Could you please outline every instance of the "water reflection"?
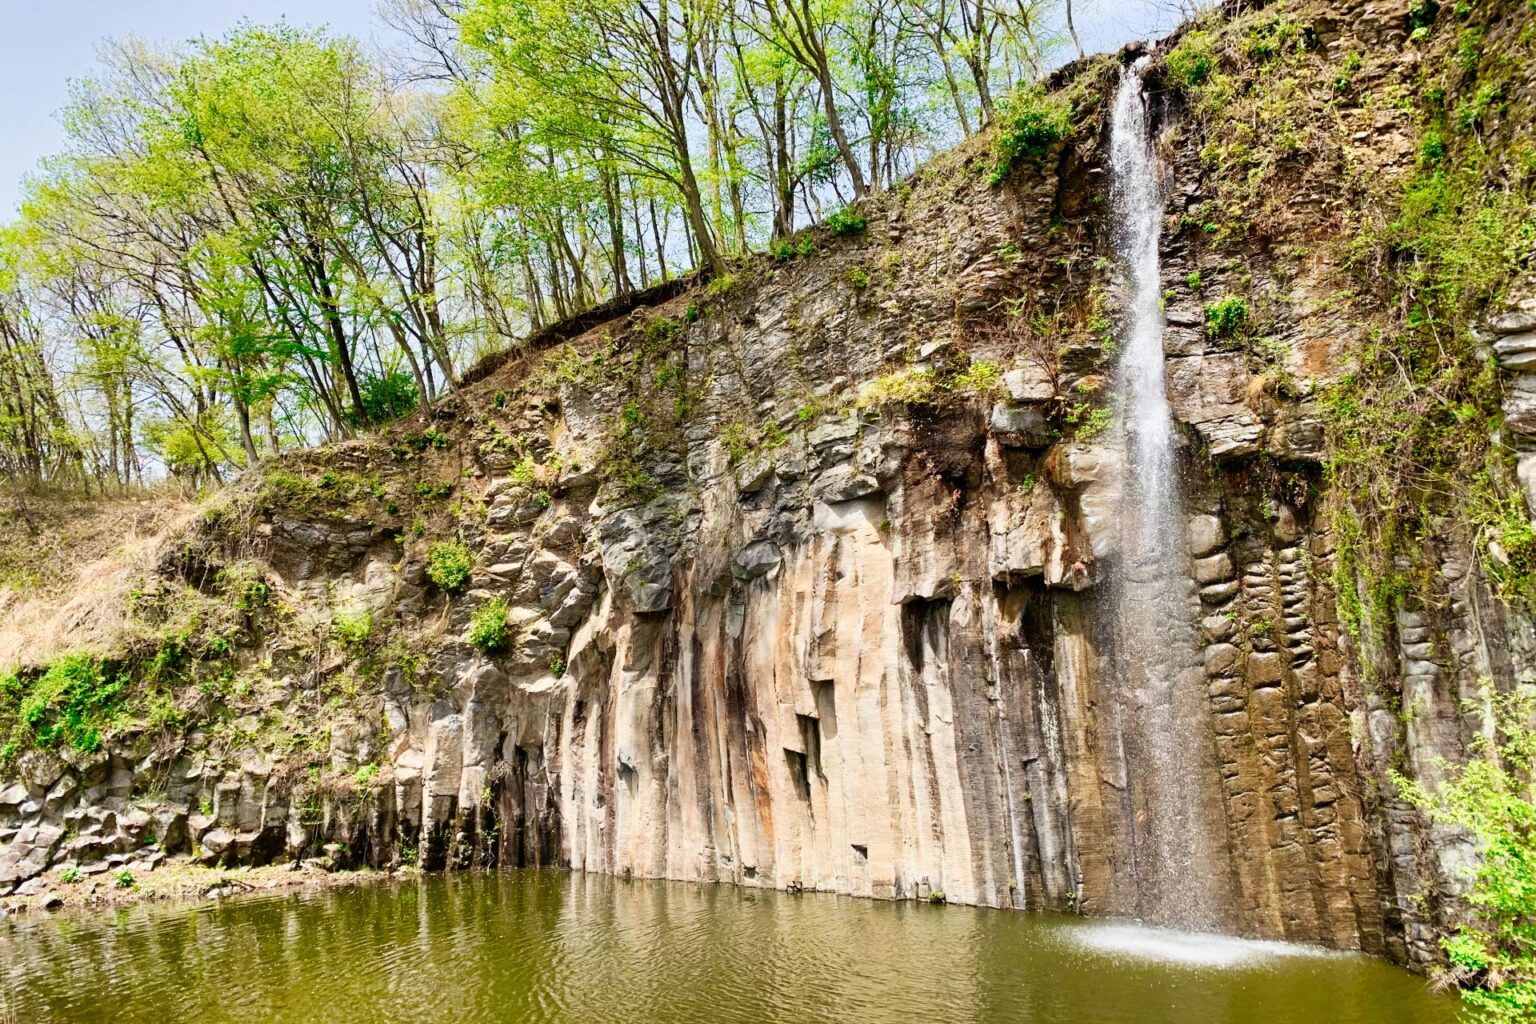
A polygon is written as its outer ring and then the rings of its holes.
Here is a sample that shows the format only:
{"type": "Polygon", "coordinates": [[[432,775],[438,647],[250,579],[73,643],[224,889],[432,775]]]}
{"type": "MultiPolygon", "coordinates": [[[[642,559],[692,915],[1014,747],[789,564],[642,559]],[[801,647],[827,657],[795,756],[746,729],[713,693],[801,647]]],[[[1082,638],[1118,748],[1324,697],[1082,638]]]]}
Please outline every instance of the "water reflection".
{"type": "Polygon", "coordinates": [[[966,1021],[1041,1024],[1336,1022],[1340,1024],[1443,1024],[1454,1019],[1455,1001],[1428,993],[1419,979],[1369,958],[1111,924],[1002,912],[639,882],[533,871],[453,876],[343,890],[28,921],[0,928],[0,1021],[139,1022],[453,1022],[605,1022],[641,1024],[966,1021]]]}

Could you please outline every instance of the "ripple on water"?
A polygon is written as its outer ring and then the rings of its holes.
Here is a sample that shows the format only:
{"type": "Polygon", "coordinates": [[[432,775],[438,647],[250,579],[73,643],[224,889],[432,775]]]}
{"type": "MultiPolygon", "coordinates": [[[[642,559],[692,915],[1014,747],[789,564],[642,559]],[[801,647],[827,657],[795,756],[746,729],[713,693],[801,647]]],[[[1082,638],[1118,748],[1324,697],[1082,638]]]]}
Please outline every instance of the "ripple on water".
{"type": "Polygon", "coordinates": [[[860,900],[525,871],[430,877],[396,884],[195,905],[138,907],[118,914],[68,915],[0,925],[0,1022],[95,1024],[347,1024],[392,1020],[423,1024],[876,1024],[1191,1024],[1293,1024],[1300,1020],[1347,1024],[1451,1024],[1455,1002],[1426,992],[1421,981],[1379,960],[1300,947],[1053,916],[860,900]]]}

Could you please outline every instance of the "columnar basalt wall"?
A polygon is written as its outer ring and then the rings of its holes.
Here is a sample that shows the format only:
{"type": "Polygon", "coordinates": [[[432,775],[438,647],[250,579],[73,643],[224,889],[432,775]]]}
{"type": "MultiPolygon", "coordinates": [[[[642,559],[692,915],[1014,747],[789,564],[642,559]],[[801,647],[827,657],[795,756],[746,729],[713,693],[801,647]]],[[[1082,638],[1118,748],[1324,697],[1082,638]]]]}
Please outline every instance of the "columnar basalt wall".
{"type": "MultiPolygon", "coordinates": [[[[539,864],[606,873],[1132,917],[1147,911],[1137,840],[1153,810],[1137,728],[1158,716],[1125,681],[1146,651],[1116,649],[1110,604],[1125,505],[1125,442],[1101,409],[1116,357],[1103,328],[1124,293],[1107,256],[1105,129],[1118,58],[1071,69],[1052,84],[1073,103],[1073,134],[992,187],[989,142],[977,139],[867,206],[867,229],[850,239],[819,233],[816,257],[745,265],[733,281],[664,298],[552,350],[512,356],[427,421],[288,460],[293,475],[371,475],[383,497],[299,499],[253,472],[227,509],[169,542],[161,582],[209,589],[207,565],[256,563],[284,613],[252,622],[231,659],[250,687],[207,702],[180,732],[125,730],[99,752],[24,751],[0,789],[0,892],[37,892],[59,864],[91,873],[189,855],[208,862],[303,858],[434,867],[539,864]],[[425,544],[455,534],[476,554],[468,590],[446,594],[426,577],[425,544]],[[473,613],[494,597],[507,601],[510,643],[488,654],[462,639],[473,613]],[[363,654],[327,640],[327,618],[341,608],[368,609],[377,635],[363,654]],[[436,487],[455,495],[413,520],[409,502],[436,487]]],[[[1173,184],[1163,235],[1167,372],[1187,501],[1184,602],[1201,629],[1178,685],[1195,694],[1203,747],[1189,792],[1220,794],[1211,833],[1188,838],[1218,852],[1225,929],[1428,962],[1454,910],[1466,845],[1431,828],[1395,794],[1389,768],[1433,780],[1438,757],[1464,757],[1480,726],[1465,702],[1533,673],[1536,641],[1529,618],[1498,602],[1455,522],[1433,541],[1439,603],[1397,609],[1384,665],[1342,626],[1334,580],[1336,548],[1316,388],[1338,373],[1357,330],[1338,309],[1350,272],[1324,241],[1338,230],[1329,166],[1300,161],[1275,203],[1289,212],[1258,241],[1219,247],[1205,225],[1212,196],[1175,92],[1153,90],[1173,184]],[[1204,329],[1203,301],[1243,285],[1273,312],[1266,366],[1204,329]]],[[[1320,60],[1407,37],[1401,9],[1340,2],[1272,5],[1311,26],[1320,60]]],[[[1343,144],[1402,174],[1414,162],[1406,128],[1385,105],[1349,114],[1343,144]]],[[[1517,287],[1493,326],[1516,374],[1534,308],[1517,287]]],[[[1389,53],[1362,71],[1386,81],[1404,70],[1389,53]]]]}

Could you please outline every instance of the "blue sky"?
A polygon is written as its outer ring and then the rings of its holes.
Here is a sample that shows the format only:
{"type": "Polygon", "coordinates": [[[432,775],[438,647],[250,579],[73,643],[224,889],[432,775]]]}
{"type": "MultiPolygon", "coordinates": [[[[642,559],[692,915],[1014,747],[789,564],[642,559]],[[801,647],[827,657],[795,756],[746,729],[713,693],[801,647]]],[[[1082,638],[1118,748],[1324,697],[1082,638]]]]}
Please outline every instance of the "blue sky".
{"type": "MultiPolygon", "coordinates": [[[[67,101],[69,80],[88,76],[96,66],[99,44],[106,39],[139,36],[153,41],[178,42],[203,35],[219,36],[243,19],[266,23],[283,18],[304,25],[326,25],[364,40],[388,44],[391,36],[376,15],[376,0],[0,0],[4,29],[0,36],[0,220],[10,218],[19,202],[21,182],[41,158],[62,149],[63,134],[55,114],[67,101]]],[[[1166,30],[1173,22],[1167,0],[1077,0],[1079,30],[1088,49],[1114,48],[1124,41],[1166,30]]]]}

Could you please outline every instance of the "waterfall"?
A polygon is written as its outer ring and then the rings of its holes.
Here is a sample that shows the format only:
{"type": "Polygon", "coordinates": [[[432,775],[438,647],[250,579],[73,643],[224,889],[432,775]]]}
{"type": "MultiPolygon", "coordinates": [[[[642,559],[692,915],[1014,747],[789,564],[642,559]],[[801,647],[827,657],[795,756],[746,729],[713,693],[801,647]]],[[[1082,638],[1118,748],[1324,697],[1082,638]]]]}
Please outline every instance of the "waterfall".
{"type": "Polygon", "coordinates": [[[1139,915],[1152,923],[1194,929],[1216,929],[1223,920],[1226,836],[1196,634],[1197,602],[1190,579],[1173,419],[1165,386],[1160,240],[1165,198],[1165,173],[1156,153],[1142,80],[1144,59],[1123,71],[1113,110],[1110,150],[1115,247],[1124,278],[1125,298],[1117,330],[1121,351],[1117,379],[1119,420],[1124,432],[1126,463],[1121,567],[1114,575],[1116,672],[1120,680],[1129,786],[1135,820],[1134,839],[1139,915]]]}

